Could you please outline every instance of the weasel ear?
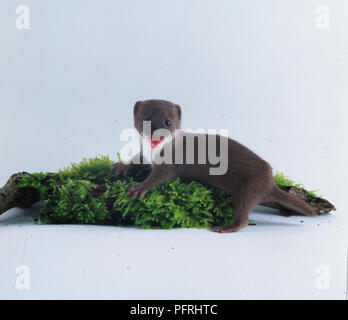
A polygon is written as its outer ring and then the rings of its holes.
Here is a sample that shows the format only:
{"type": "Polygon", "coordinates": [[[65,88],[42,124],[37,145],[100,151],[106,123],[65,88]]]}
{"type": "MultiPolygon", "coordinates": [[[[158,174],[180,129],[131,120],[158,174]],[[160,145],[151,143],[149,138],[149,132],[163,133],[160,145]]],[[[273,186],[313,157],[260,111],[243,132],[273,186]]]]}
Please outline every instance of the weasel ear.
{"type": "Polygon", "coordinates": [[[174,105],[178,116],[179,120],[181,120],[182,113],[180,105],[176,104],[174,105]]]}
{"type": "Polygon", "coordinates": [[[137,101],[134,107],[134,115],[138,112],[140,107],[143,103],[142,101],[137,101]]]}

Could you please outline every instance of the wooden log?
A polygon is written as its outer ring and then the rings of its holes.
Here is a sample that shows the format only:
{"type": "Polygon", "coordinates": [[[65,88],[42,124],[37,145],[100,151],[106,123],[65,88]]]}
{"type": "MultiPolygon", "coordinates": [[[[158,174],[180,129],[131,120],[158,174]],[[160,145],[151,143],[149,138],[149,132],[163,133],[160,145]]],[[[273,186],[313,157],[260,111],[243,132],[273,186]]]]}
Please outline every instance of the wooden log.
{"type": "Polygon", "coordinates": [[[12,175],[4,186],[0,190],[0,215],[6,211],[10,209],[15,207],[22,208],[28,208],[32,206],[32,205],[40,200],[40,196],[36,189],[30,188],[18,188],[17,186],[20,178],[24,176],[27,172],[21,172],[12,175]]]}

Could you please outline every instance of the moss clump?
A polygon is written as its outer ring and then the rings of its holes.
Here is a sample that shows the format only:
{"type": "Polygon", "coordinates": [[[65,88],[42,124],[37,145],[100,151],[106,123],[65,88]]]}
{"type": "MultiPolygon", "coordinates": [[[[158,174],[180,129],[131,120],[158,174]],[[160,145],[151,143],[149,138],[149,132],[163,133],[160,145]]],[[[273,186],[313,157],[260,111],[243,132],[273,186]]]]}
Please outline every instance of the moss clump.
{"type": "Polygon", "coordinates": [[[113,161],[106,157],[83,159],[80,164],[73,164],[55,174],[45,173],[26,174],[20,181],[19,188],[32,187],[39,191],[41,200],[46,201],[46,206],[34,217],[45,223],[62,223],[128,225],[133,225],[143,228],[159,228],[168,229],[184,227],[191,228],[208,228],[214,225],[221,225],[229,223],[233,220],[233,206],[231,197],[221,190],[207,186],[195,181],[184,183],[178,178],[171,179],[167,183],[158,186],[149,191],[143,199],[131,200],[127,194],[130,187],[138,181],[144,180],[151,170],[150,166],[140,166],[126,177],[117,178],[109,171],[113,161]]]}
{"type": "MultiPolygon", "coordinates": [[[[37,213],[34,218],[45,223],[127,225],[132,225],[143,228],[155,228],[168,229],[184,227],[189,228],[208,228],[214,225],[224,225],[232,222],[234,216],[232,199],[230,195],[222,190],[211,186],[204,185],[196,181],[185,182],[178,178],[171,179],[167,183],[157,186],[148,192],[143,199],[131,200],[127,193],[130,187],[138,181],[143,181],[152,169],[148,166],[140,166],[134,170],[126,177],[117,178],[109,171],[113,162],[106,156],[89,159],[83,159],[81,163],[72,165],[60,171],[56,174],[46,173],[39,173],[27,174],[21,178],[18,188],[32,187],[39,192],[41,200],[46,202],[46,206],[37,213]]],[[[278,172],[275,176],[276,183],[282,188],[291,186],[300,187],[278,172]]]]}

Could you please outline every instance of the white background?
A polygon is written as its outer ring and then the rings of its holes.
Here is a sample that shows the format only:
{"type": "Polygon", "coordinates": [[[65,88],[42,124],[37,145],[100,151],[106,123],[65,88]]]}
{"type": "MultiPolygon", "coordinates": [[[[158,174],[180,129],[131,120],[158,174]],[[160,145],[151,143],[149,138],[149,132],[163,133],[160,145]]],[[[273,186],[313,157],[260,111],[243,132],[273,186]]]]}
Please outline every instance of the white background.
{"type": "Polygon", "coordinates": [[[348,109],[348,3],[344,0],[317,1],[313,0],[159,1],[149,0],[103,1],[18,1],[2,0],[0,6],[0,185],[4,184],[11,174],[20,171],[56,171],[85,157],[108,154],[114,159],[123,145],[119,140],[121,131],[132,126],[132,109],[135,101],[152,98],[168,99],[182,106],[184,128],[228,128],[231,137],[246,145],[268,161],[275,170],[281,171],[310,189],[319,189],[321,194],[337,206],[336,213],[315,219],[299,217],[285,218],[263,213],[252,213],[257,226],[249,226],[237,234],[217,235],[204,230],[146,231],[128,228],[88,226],[37,226],[29,222],[30,213],[15,209],[0,217],[0,298],[345,298],[347,263],[348,223],[347,214],[348,168],[347,127],[348,109]],[[27,264],[31,271],[31,290],[19,290],[15,288],[16,265],[27,264]],[[17,30],[15,9],[18,4],[27,4],[31,11],[30,30],[17,30]],[[316,26],[316,8],[324,3],[330,9],[331,29],[320,30],[316,26]],[[316,289],[316,267],[326,265],[331,269],[330,290],[316,289]]]}

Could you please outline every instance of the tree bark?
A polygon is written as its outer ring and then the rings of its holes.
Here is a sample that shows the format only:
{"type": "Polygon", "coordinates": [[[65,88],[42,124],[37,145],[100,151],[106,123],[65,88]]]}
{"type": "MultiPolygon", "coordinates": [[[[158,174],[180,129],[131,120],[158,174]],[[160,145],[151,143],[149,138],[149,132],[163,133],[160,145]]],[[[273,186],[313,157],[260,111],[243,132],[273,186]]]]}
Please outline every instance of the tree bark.
{"type": "MultiPolygon", "coordinates": [[[[9,209],[17,207],[20,208],[28,208],[41,199],[36,189],[32,188],[17,188],[18,183],[20,178],[27,174],[26,172],[21,172],[12,175],[4,186],[0,190],[0,215],[9,209]]],[[[318,212],[328,213],[337,209],[327,200],[319,197],[315,198],[311,196],[303,189],[298,189],[293,187],[289,187],[283,191],[285,191],[305,201],[315,209],[318,212]]],[[[276,202],[268,202],[260,204],[263,206],[279,210],[283,214],[289,215],[296,214],[295,212],[290,210],[276,202]]],[[[92,195],[98,196],[105,188],[101,185],[96,188],[92,193],[92,195]]]]}
{"type": "Polygon", "coordinates": [[[28,208],[32,206],[32,205],[40,200],[40,197],[36,189],[30,188],[20,188],[22,189],[17,188],[18,183],[19,179],[25,175],[25,171],[20,173],[17,173],[12,175],[4,186],[0,190],[0,215],[6,211],[10,209],[15,207],[22,208],[28,208]]]}
{"type": "MultiPolygon", "coordinates": [[[[337,209],[327,200],[319,197],[315,198],[308,194],[306,190],[304,189],[299,189],[292,187],[288,187],[283,191],[285,191],[291,194],[300,199],[305,201],[311,206],[319,213],[327,213],[331,211],[335,211],[337,209]]],[[[287,215],[297,214],[296,212],[289,209],[283,206],[276,202],[268,202],[266,203],[262,203],[261,206],[270,207],[268,208],[278,209],[280,213],[287,215]]]]}

